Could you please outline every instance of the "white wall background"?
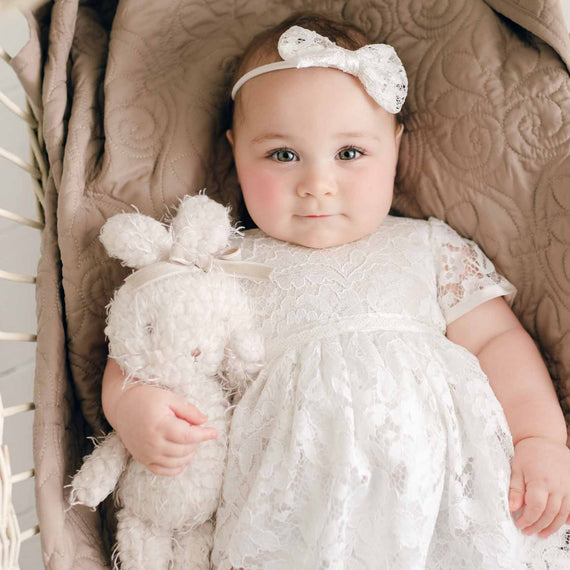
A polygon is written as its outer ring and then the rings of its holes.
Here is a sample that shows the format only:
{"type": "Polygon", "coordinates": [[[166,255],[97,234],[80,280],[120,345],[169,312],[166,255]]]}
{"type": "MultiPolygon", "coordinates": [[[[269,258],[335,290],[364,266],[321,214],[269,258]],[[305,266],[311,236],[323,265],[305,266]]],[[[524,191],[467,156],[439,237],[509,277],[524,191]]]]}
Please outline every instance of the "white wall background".
{"type": "MultiPolygon", "coordinates": [[[[31,343],[0,343],[0,393],[5,406],[32,400],[35,344],[31,343]]],[[[39,232],[0,219],[0,268],[20,273],[34,274],[39,254],[39,232]]],[[[35,300],[33,286],[18,284],[0,280],[0,330],[35,332],[35,300]]],[[[0,157],[0,207],[32,218],[36,217],[32,186],[27,174],[0,157]]],[[[4,440],[10,449],[13,472],[17,473],[32,467],[31,445],[33,412],[5,419],[4,440]]],[[[22,122],[0,104],[0,145],[23,158],[28,157],[28,146],[26,129],[22,122]]],[[[2,0],[0,0],[0,45],[10,53],[14,55],[27,40],[27,26],[22,16],[13,12],[1,13],[2,0]]],[[[37,523],[33,495],[33,482],[29,481],[15,486],[14,499],[21,530],[28,528],[37,523]]],[[[25,108],[25,100],[17,79],[8,66],[0,59],[0,89],[20,106],[25,108]]],[[[20,559],[21,570],[39,570],[42,566],[39,544],[39,536],[23,543],[20,559]]],[[[564,15],[570,32],[570,0],[561,0],[564,15]]]]}
{"type": "MultiPolygon", "coordinates": [[[[0,342],[0,392],[4,407],[31,401],[33,397],[33,380],[35,356],[35,343],[13,342],[0,342]]],[[[39,255],[40,231],[0,218],[0,269],[25,274],[35,274],[39,255]]],[[[33,285],[0,280],[0,331],[35,332],[35,294],[33,285]]],[[[37,219],[32,183],[27,173],[0,157],[0,208],[8,210],[29,218],[37,219]]],[[[13,474],[33,468],[31,443],[32,435],[33,411],[4,419],[4,441],[9,447],[13,474]]],[[[0,104],[0,146],[26,160],[29,156],[27,132],[25,123],[0,104]]],[[[2,14],[0,7],[0,45],[13,56],[28,39],[27,23],[21,15],[15,12],[2,14]]],[[[33,491],[34,481],[28,480],[14,486],[13,499],[21,530],[25,530],[37,524],[33,491]]],[[[15,75],[4,61],[0,59],[0,90],[21,107],[25,109],[25,98],[15,75]]],[[[38,570],[42,568],[39,535],[23,543],[20,558],[21,570],[38,570]]]]}

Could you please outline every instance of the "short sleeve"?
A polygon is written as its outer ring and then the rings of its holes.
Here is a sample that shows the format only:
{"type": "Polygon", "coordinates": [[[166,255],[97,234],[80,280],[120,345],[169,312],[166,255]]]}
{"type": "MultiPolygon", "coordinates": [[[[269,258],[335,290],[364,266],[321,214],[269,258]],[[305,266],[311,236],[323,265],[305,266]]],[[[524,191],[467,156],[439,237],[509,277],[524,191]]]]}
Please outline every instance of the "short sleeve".
{"type": "Polygon", "coordinates": [[[517,290],[505,277],[497,273],[493,264],[473,241],[463,238],[449,226],[437,218],[429,218],[431,243],[434,253],[438,301],[447,324],[452,322],[484,302],[500,296],[505,296],[505,300],[511,305],[517,290]]]}

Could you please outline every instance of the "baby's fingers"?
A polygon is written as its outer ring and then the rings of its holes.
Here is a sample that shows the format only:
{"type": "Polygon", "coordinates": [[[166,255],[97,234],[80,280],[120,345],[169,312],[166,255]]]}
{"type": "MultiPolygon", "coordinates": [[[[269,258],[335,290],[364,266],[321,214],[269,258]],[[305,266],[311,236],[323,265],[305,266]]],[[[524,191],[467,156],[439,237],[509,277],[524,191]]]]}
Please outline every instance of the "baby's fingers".
{"type": "Polygon", "coordinates": [[[570,498],[566,497],[562,502],[559,513],[554,519],[551,524],[542,530],[539,534],[543,539],[558,531],[563,524],[567,524],[570,513],[570,498]]]}
{"type": "Polygon", "coordinates": [[[207,420],[207,416],[201,412],[198,408],[183,398],[179,396],[170,406],[174,414],[180,419],[187,421],[188,423],[198,425],[203,423],[207,420]]]}
{"type": "Polygon", "coordinates": [[[178,444],[191,444],[200,443],[217,437],[217,429],[210,427],[204,427],[194,426],[182,421],[177,421],[171,425],[165,435],[165,439],[170,442],[178,444]]]}
{"type": "Polygon", "coordinates": [[[162,476],[167,476],[171,477],[180,474],[186,467],[191,460],[187,459],[185,461],[181,460],[175,461],[170,461],[163,463],[154,463],[150,464],[147,468],[155,475],[162,476]]]}
{"type": "Polygon", "coordinates": [[[513,464],[509,492],[509,508],[512,513],[520,509],[524,503],[524,480],[522,471],[513,464]]]}
{"type": "Polygon", "coordinates": [[[157,459],[163,460],[167,460],[181,458],[191,457],[197,450],[198,444],[183,444],[173,443],[168,441],[164,443],[164,444],[161,450],[161,456],[157,459]]]}
{"type": "Polygon", "coordinates": [[[541,531],[550,525],[558,515],[560,511],[562,503],[562,495],[551,494],[546,505],[543,513],[535,523],[524,529],[524,533],[529,535],[541,531]]]}
{"type": "Polygon", "coordinates": [[[537,522],[544,512],[548,502],[549,494],[543,487],[531,486],[530,483],[527,487],[524,499],[525,505],[522,513],[515,523],[519,529],[525,529],[537,522]]]}

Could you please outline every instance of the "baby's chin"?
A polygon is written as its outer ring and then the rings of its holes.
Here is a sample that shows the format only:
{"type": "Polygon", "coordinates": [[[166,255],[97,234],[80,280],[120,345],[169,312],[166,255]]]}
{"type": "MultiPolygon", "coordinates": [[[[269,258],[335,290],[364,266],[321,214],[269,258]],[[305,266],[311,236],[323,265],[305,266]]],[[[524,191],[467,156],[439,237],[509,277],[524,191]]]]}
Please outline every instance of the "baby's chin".
{"type": "Polygon", "coordinates": [[[346,227],[336,228],[327,227],[327,223],[334,227],[334,221],[323,221],[308,221],[307,226],[286,231],[268,231],[262,228],[268,235],[278,240],[312,249],[326,249],[336,247],[355,242],[374,233],[382,223],[382,220],[372,225],[365,226],[346,227]]]}

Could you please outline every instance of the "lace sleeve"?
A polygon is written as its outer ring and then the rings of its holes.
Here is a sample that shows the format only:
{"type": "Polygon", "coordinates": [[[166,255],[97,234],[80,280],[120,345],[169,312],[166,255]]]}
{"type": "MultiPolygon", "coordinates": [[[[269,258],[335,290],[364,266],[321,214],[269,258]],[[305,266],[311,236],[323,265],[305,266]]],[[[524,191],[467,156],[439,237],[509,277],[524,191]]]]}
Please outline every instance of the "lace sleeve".
{"type": "Polygon", "coordinates": [[[484,302],[500,296],[505,296],[506,301],[511,305],[517,290],[506,278],[497,273],[493,264],[473,241],[463,238],[444,222],[435,218],[429,218],[430,234],[436,268],[438,300],[447,324],[451,323],[458,318],[484,302]]]}

